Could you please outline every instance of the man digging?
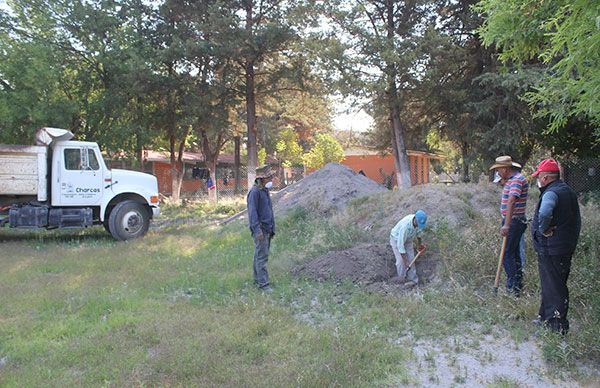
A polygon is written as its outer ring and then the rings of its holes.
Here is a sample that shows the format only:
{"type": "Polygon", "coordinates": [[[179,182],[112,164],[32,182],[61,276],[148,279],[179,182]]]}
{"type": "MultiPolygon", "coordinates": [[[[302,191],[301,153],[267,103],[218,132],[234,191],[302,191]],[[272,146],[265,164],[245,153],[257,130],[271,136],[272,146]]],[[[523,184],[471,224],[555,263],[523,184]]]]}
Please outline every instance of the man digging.
{"type": "Polygon", "coordinates": [[[427,216],[424,210],[419,210],[414,214],[410,214],[401,219],[392,229],[390,235],[390,241],[396,260],[397,277],[392,278],[392,282],[399,283],[408,280],[405,285],[410,286],[418,285],[418,278],[415,265],[414,264],[409,268],[414,258],[414,252],[413,239],[417,238],[417,243],[420,251],[424,250],[426,246],[422,245],[420,234],[426,226],[427,216]]]}

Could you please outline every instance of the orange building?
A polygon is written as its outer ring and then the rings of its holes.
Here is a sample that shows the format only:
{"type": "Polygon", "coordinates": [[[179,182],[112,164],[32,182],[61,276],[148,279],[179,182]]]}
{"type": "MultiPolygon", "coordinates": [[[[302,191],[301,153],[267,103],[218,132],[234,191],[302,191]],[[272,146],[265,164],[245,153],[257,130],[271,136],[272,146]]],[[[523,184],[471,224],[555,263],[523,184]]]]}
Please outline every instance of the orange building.
{"type": "MultiPolygon", "coordinates": [[[[375,181],[384,184],[386,183],[386,179],[391,179],[392,186],[396,185],[394,161],[393,155],[390,154],[382,156],[379,152],[367,149],[349,149],[345,151],[345,157],[340,163],[349,167],[358,172],[362,171],[366,176],[375,181]]],[[[422,151],[407,150],[410,168],[411,185],[425,184],[430,182],[429,175],[429,171],[432,160],[439,160],[443,158],[442,156],[422,151]]]]}
{"type": "MultiPolygon", "coordinates": [[[[197,153],[184,151],[182,159],[185,167],[181,190],[181,194],[195,194],[200,195],[207,192],[206,181],[208,170],[205,166],[204,157],[201,153],[197,153]]],[[[169,152],[147,150],[144,152],[145,172],[155,175],[157,177],[159,192],[164,195],[171,195],[172,175],[169,152]]],[[[234,155],[222,154],[218,158],[216,176],[217,180],[216,184],[220,193],[229,192],[233,193],[235,188],[234,171],[234,155]]],[[[245,166],[241,166],[241,192],[247,191],[246,172],[245,166]]],[[[277,161],[269,157],[267,161],[272,167],[275,171],[277,168],[277,161]]],[[[274,182],[276,185],[276,178],[274,182]]]]}

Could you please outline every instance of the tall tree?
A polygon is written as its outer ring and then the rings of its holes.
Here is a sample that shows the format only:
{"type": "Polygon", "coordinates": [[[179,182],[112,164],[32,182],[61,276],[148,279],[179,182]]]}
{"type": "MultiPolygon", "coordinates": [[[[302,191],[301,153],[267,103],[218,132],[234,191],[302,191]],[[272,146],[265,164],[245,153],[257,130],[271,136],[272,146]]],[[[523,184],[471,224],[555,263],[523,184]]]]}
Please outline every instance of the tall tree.
{"type": "Polygon", "coordinates": [[[346,34],[339,39],[333,38],[340,35],[337,28],[331,29],[329,44],[324,52],[333,68],[338,72],[338,77],[344,81],[346,92],[358,89],[361,96],[366,96],[370,102],[370,112],[381,112],[387,127],[389,131],[391,148],[395,158],[396,175],[399,187],[409,188],[411,184],[410,173],[405,141],[407,129],[402,120],[402,116],[407,106],[406,94],[418,79],[425,56],[417,49],[432,21],[430,4],[427,0],[407,1],[381,0],[372,0],[357,3],[342,1],[331,2],[329,11],[333,21],[346,34]]]}
{"type": "Polygon", "coordinates": [[[539,70],[534,66],[519,69],[502,66],[495,58],[496,54],[494,50],[482,46],[475,31],[482,23],[481,15],[472,8],[474,0],[436,2],[436,12],[440,17],[428,46],[423,48],[429,52],[429,59],[419,94],[425,98],[421,111],[424,117],[428,117],[433,128],[445,139],[452,141],[461,152],[462,180],[469,181],[471,177],[471,166],[487,165],[499,154],[509,154],[522,163],[526,162],[536,143],[536,135],[540,133],[543,123],[534,119],[528,107],[519,100],[523,94],[532,90],[539,76],[539,70]]]}
{"type": "Polygon", "coordinates": [[[301,84],[305,68],[303,60],[294,50],[298,35],[293,26],[292,12],[298,5],[298,0],[231,0],[226,3],[230,10],[230,17],[223,19],[222,27],[217,29],[214,34],[215,40],[223,50],[228,50],[228,56],[237,64],[240,76],[240,92],[244,99],[246,106],[247,143],[248,161],[248,182],[254,182],[258,160],[257,101],[257,95],[271,93],[277,88],[281,80],[286,79],[301,84]]]}

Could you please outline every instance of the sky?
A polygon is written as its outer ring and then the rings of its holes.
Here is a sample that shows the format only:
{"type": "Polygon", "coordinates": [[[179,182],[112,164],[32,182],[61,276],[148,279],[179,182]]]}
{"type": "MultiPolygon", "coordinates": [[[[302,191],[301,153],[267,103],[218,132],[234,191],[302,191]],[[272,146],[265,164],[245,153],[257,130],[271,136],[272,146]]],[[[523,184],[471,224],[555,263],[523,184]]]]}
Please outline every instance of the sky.
{"type": "Polygon", "coordinates": [[[333,124],[336,129],[341,130],[351,130],[355,132],[365,132],[373,123],[372,117],[362,110],[356,110],[346,113],[342,110],[338,110],[333,120],[333,124]]]}

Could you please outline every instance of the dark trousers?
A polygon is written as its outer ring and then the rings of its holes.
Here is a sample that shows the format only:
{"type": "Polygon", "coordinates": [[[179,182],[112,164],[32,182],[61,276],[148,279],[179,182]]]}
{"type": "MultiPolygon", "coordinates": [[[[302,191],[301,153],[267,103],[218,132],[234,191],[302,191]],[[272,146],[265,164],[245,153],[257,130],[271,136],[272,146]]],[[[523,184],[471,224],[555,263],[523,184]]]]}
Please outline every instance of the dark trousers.
{"type": "Polygon", "coordinates": [[[521,238],[527,226],[525,218],[512,218],[510,222],[510,226],[507,238],[506,248],[503,260],[503,264],[506,274],[506,286],[509,291],[513,291],[517,294],[519,294],[523,285],[523,280],[522,263],[519,246],[520,244],[521,238]]]}
{"type": "Polygon", "coordinates": [[[542,254],[538,253],[538,263],[541,285],[541,303],[539,311],[540,319],[546,323],[552,330],[563,333],[567,332],[569,328],[569,323],[567,317],[569,302],[569,294],[567,282],[570,271],[571,261],[571,255],[565,256],[557,256],[542,254]]]}
{"type": "Polygon", "coordinates": [[[253,236],[255,247],[253,261],[253,274],[255,283],[261,288],[269,286],[269,277],[267,267],[268,258],[271,238],[271,234],[263,231],[264,238],[260,240],[253,236]]]}

